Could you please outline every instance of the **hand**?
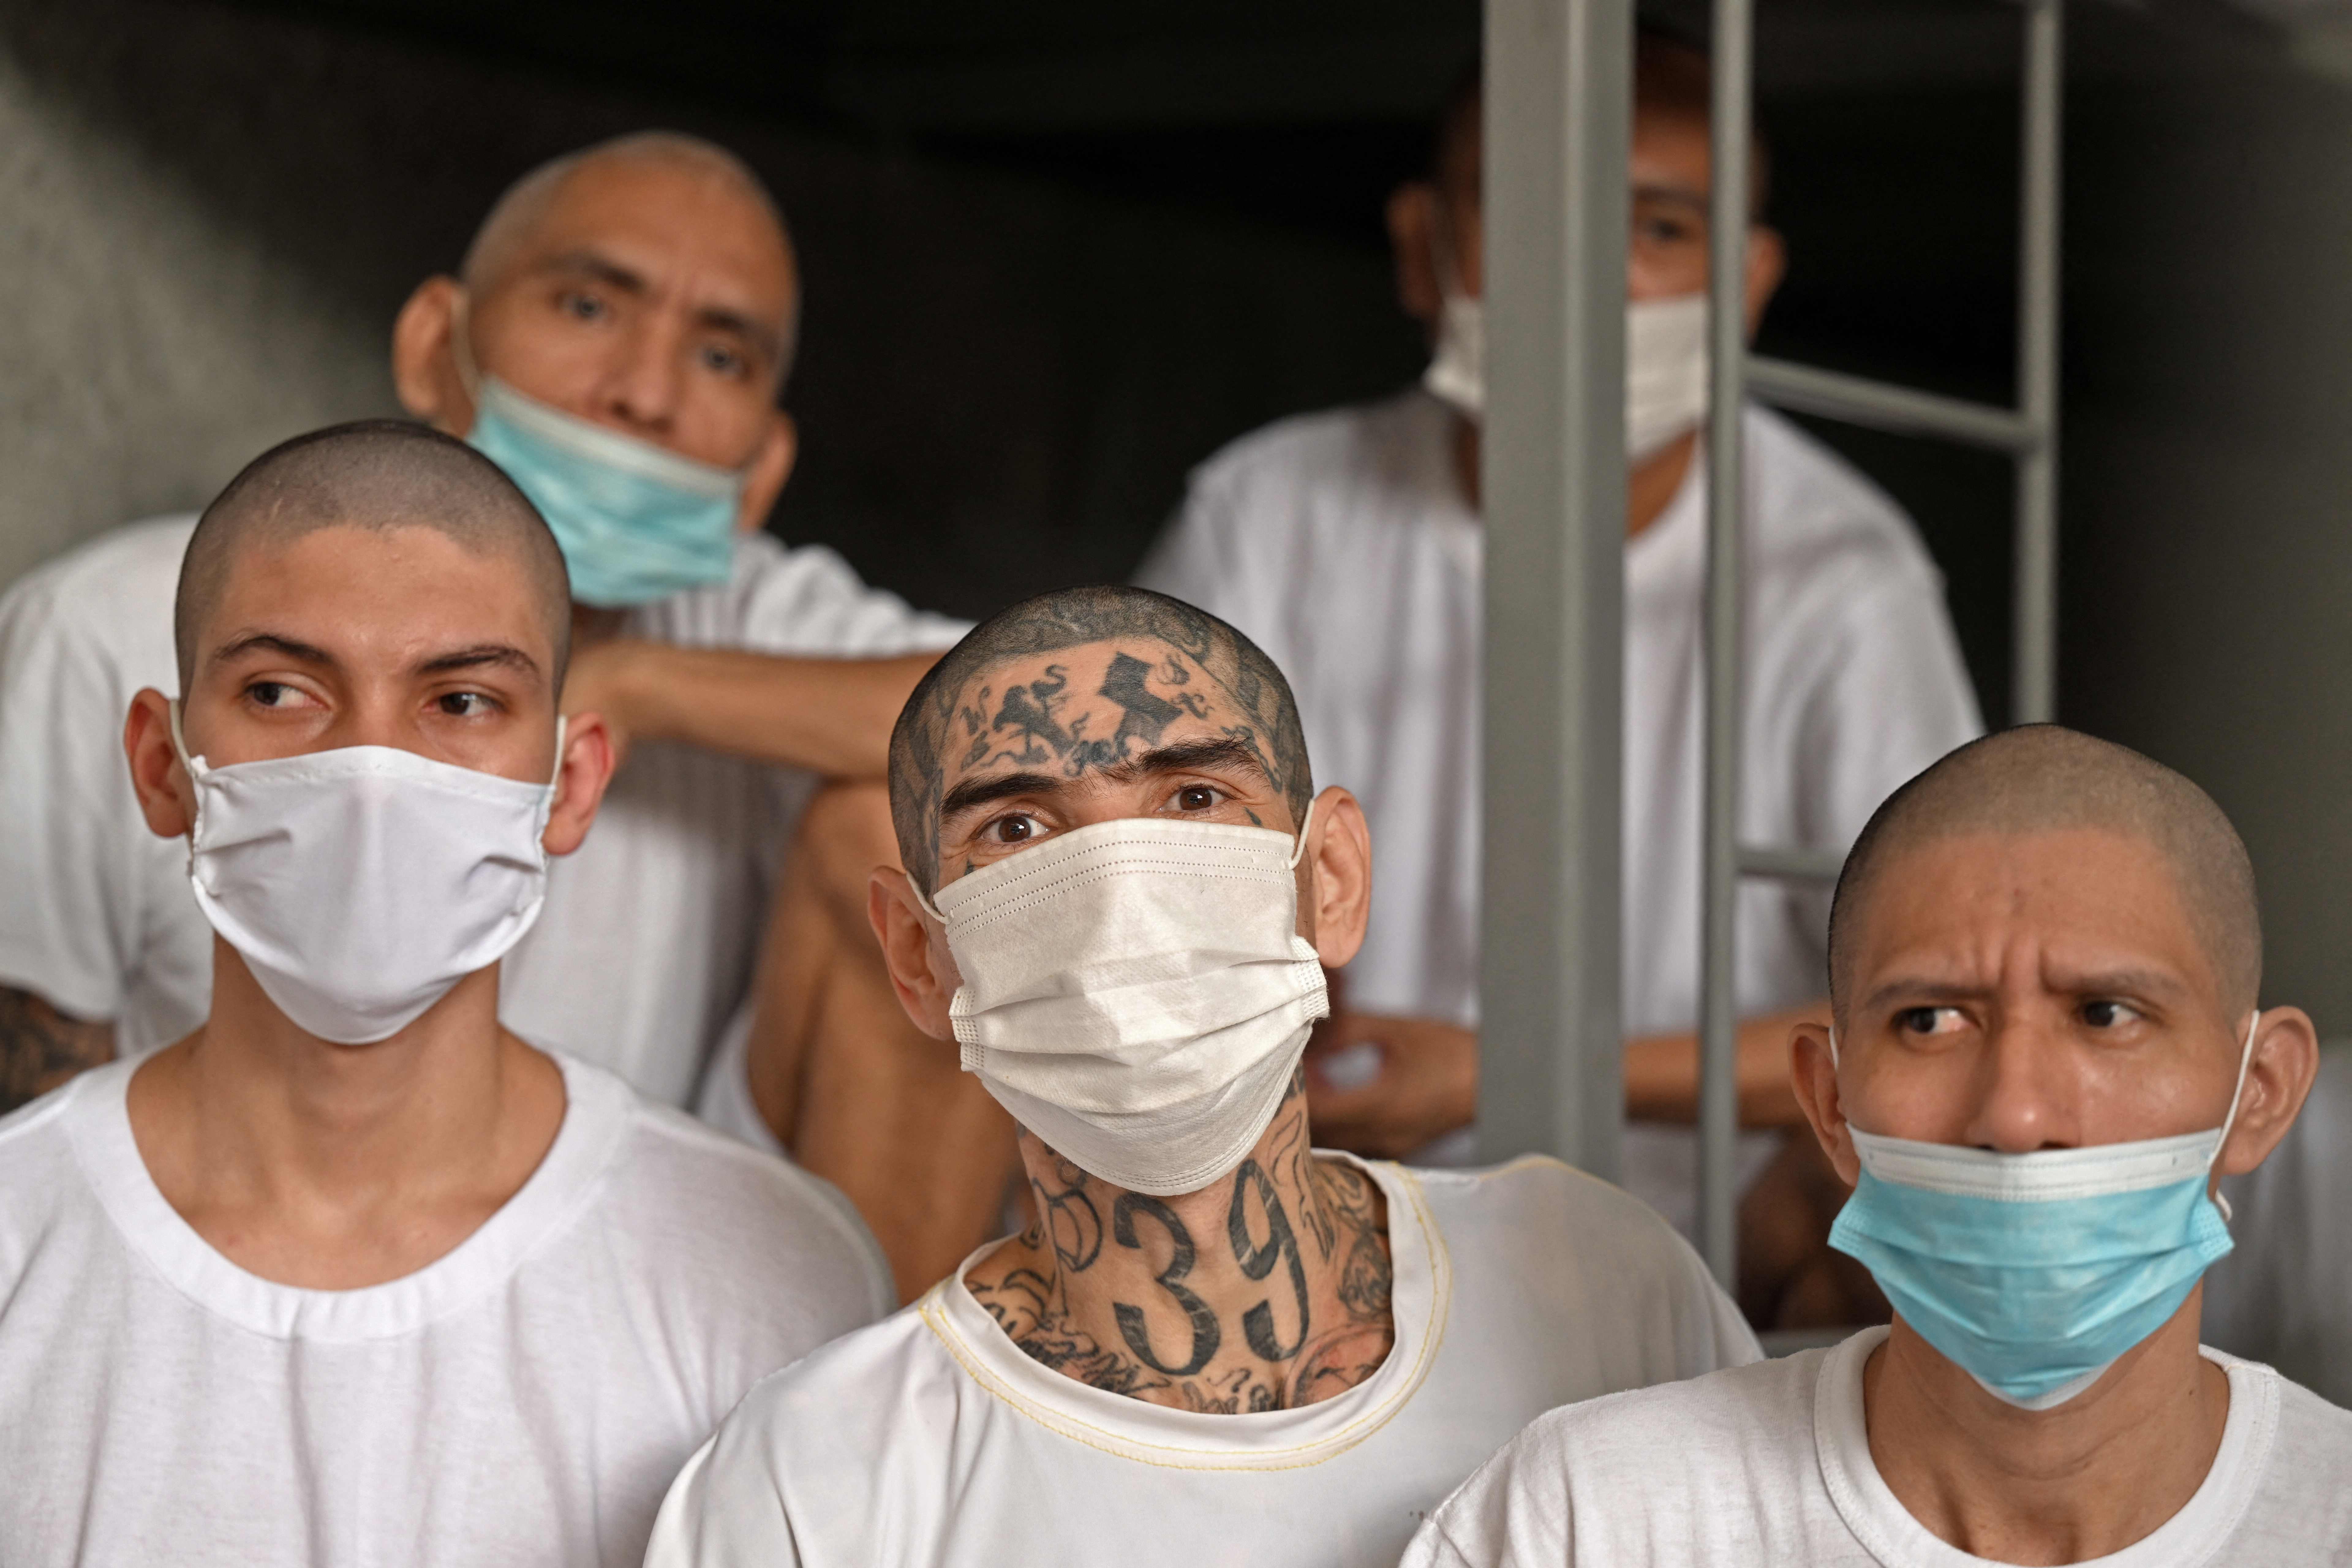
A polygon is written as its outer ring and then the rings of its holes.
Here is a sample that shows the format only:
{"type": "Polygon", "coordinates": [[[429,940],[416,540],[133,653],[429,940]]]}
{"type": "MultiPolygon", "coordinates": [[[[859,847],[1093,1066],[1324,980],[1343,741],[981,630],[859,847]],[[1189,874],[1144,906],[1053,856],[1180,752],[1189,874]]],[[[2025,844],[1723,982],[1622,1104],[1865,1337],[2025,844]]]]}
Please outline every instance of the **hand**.
{"type": "Polygon", "coordinates": [[[1474,1121],[1476,1107],[1477,1037],[1474,1032],[1434,1020],[1359,1013],[1341,1007],[1318,1028],[1307,1051],[1305,1071],[1310,1122],[1318,1142],[1371,1157],[1402,1158],[1474,1121]]]}
{"type": "Polygon", "coordinates": [[[647,679],[649,666],[664,651],[661,645],[631,638],[608,637],[594,641],[574,642],[560,704],[565,715],[593,711],[603,716],[613,742],[615,772],[625,759],[631,743],[646,728],[638,693],[658,685],[647,679]]]}

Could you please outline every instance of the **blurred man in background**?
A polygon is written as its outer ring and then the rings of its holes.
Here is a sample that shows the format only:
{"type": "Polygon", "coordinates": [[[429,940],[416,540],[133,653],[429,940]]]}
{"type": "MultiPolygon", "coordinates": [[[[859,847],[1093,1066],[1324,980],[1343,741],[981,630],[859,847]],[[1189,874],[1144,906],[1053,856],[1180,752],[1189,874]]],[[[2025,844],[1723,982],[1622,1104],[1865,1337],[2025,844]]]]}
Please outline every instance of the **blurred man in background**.
{"type": "MultiPolygon", "coordinates": [[[[622,759],[595,840],[553,871],[544,917],[508,960],[501,1016],[521,1036],[607,1067],[659,1101],[688,1104],[716,1051],[722,1058],[709,1086],[718,1118],[743,1135],[792,1137],[836,1115],[856,1123],[812,1141],[850,1162],[829,1173],[869,1211],[907,1289],[919,1289],[990,1231],[1007,1170],[1002,1114],[901,1020],[861,921],[825,920],[827,854],[796,852],[778,918],[794,921],[797,959],[827,985],[751,1047],[749,998],[772,885],[803,808],[823,781],[879,780],[890,722],[919,673],[961,628],[865,585],[826,549],[786,549],[760,529],[795,461],[795,426],[777,405],[798,329],[798,264],[776,204],[753,174],[722,149],[677,134],[647,132],[544,164],[509,188],[483,223],[457,276],[427,279],[404,305],[393,332],[393,380],[408,412],[473,444],[500,465],[546,517],[563,550],[573,589],[576,649],[563,701],[604,715],[622,759]],[[898,1203],[862,1179],[856,1159],[876,1142],[906,1143],[896,1163],[938,1162],[921,1203],[898,1203]],[[796,1092],[821,1059],[817,1098],[796,1092]],[[887,1011],[856,1005],[862,984],[887,1011]]],[[[122,528],[26,576],[0,601],[0,1106],[16,1103],[97,1062],[155,1050],[205,1016],[211,936],[187,890],[184,848],[142,833],[116,746],[121,712],[140,687],[173,688],[170,595],[194,519],[181,515],[122,528]]],[[[879,786],[831,798],[811,822],[828,851],[855,843],[853,904],[872,865],[893,858],[879,786]]]]}
{"type": "MultiPolygon", "coordinates": [[[[1308,1069],[1316,1123],[1340,1145],[1379,1154],[1464,1159],[1476,1091],[1482,582],[1478,490],[1482,366],[1481,97],[1474,80],[1444,110],[1430,176],[1400,188],[1388,208],[1402,306],[1432,332],[1435,353],[1423,386],[1382,403],[1290,420],[1240,441],[1196,471],[1184,510],[1139,576],[1144,584],[1206,606],[1260,642],[1296,682],[1313,752],[1360,789],[1384,871],[1366,946],[1308,1069]]],[[[1645,29],[1636,47],[1628,320],[1623,1013],[1627,1035],[1626,1184],[1688,1233],[1695,1226],[1701,847],[1705,482],[1698,439],[1706,411],[1709,68],[1701,53],[1645,29]]],[[[1981,727],[1933,565],[1902,511],[1864,479],[1776,415],[1747,408],[1743,839],[1842,850],[1885,795],[1981,727]]],[[[1791,1021],[1820,1016],[1825,892],[1751,881],[1739,891],[1739,1073],[1744,1186],[1801,1118],[1787,1080],[1784,1045],[1791,1021]]],[[[1743,289],[1751,334],[1783,273],[1781,240],[1761,223],[1759,177],[1743,289]]],[[[1783,1280],[1742,1297],[1762,1321],[1782,1319],[1783,1280]]]]}

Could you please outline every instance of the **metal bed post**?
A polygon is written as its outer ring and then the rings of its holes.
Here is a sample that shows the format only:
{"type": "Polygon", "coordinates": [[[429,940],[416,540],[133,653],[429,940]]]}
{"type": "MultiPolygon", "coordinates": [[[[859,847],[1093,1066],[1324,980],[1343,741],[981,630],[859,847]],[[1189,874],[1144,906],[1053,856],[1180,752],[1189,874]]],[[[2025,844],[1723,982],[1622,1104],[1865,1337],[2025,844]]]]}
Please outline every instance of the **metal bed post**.
{"type": "Polygon", "coordinates": [[[1615,1177],[1623,1100],[1620,1018],[1622,568],[1626,490],[1623,411],[1632,0],[1486,0],[1485,25],[1484,295],[1488,303],[1481,490],[1485,526],[1480,1145],[1485,1159],[1545,1150],[1602,1177],[1615,1177]]]}
{"type": "Polygon", "coordinates": [[[2055,682],[2058,294],[2063,0],[2021,0],[2025,18],[2021,103],[2021,237],[2017,410],[2000,409],[1746,354],[1742,339],[1752,55],[1751,0],[1713,0],[1711,138],[1708,524],[1706,632],[1707,674],[1699,1114],[1701,1253],[1721,1284],[1736,1283],[1737,1008],[1736,914],[1740,878],[1832,880],[1843,865],[1839,849],[1739,844],[1741,405],[1748,392],[1783,407],[1895,432],[1933,437],[2007,452],[2017,461],[2012,721],[2023,723],[2053,717],[2055,682]]]}

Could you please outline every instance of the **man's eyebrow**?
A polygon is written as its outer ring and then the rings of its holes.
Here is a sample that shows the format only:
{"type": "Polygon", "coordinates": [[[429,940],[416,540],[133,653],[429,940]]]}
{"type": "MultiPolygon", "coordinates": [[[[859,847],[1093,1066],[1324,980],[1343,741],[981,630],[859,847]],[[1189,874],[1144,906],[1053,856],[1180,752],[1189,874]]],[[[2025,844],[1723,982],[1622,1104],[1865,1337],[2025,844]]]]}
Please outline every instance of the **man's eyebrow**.
{"type": "Polygon", "coordinates": [[[215,649],[208,658],[207,664],[216,665],[226,662],[248,652],[270,652],[305,664],[333,665],[338,661],[326,650],[279,634],[266,632],[255,632],[235,638],[215,649]]]}
{"type": "Polygon", "coordinates": [[[417,673],[431,674],[491,666],[501,666],[535,679],[542,673],[539,662],[522,650],[510,645],[490,643],[446,652],[424,660],[415,667],[417,673]]]}
{"type": "Polygon", "coordinates": [[[1149,751],[1132,760],[1103,770],[1113,777],[1129,778],[1150,774],[1237,768],[1255,774],[1270,787],[1274,784],[1261,758],[1251,745],[1235,738],[1188,742],[1149,751]]]}
{"type": "Polygon", "coordinates": [[[942,799],[940,813],[942,822],[1002,799],[1024,795],[1055,793],[1066,787],[1066,781],[1038,772],[1021,772],[964,780],[948,790],[942,799]]]}
{"type": "Polygon", "coordinates": [[[545,262],[540,270],[555,273],[569,273],[593,279],[626,292],[642,295],[647,291],[649,285],[643,274],[589,248],[561,253],[545,262]]]}

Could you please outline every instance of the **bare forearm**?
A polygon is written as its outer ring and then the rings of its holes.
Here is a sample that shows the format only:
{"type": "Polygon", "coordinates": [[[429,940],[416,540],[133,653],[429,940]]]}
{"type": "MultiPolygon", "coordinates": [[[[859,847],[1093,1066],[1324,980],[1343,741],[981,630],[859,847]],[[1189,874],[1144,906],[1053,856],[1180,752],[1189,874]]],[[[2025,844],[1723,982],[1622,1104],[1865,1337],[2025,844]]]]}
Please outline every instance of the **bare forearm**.
{"type": "Polygon", "coordinates": [[[686,648],[637,643],[627,649],[626,669],[609,681],[610,696],[620,703],[622,721],[638,737],[686,743],[773,764],[803,768],[836,780],[877,779],[886,775],[888,733],[914,685],[937,657],[934,653],[873,660],[785,658],[738,650],[686,648]]]}
{"type": "MultiPolygon", "coordinates": [[[[1790,1081],[1790,1034],[1795,1024],[1827,1016],[1826,1001],[1742,1022],[1737,1036],[1739,1119],[1744,1127],[1797,1126],[1804,1120],[1790,1081]]],[[[1640,1120],[1690,1122],[1696,1120],[1699,1064],[1698,1040],[1695,1034],[1640,1037],[1626,1043],[1624,1067],[1628,1115],[1640,1120]]]]}
{"type": "Polygon", "coordinates": [[[114,1059],[113,1026],[110,1022],[86,1023],[68,1016],[39,997],[21,990],[0,985],[0,1115],[10,1111],[82,1071],[114,1059]]]}

